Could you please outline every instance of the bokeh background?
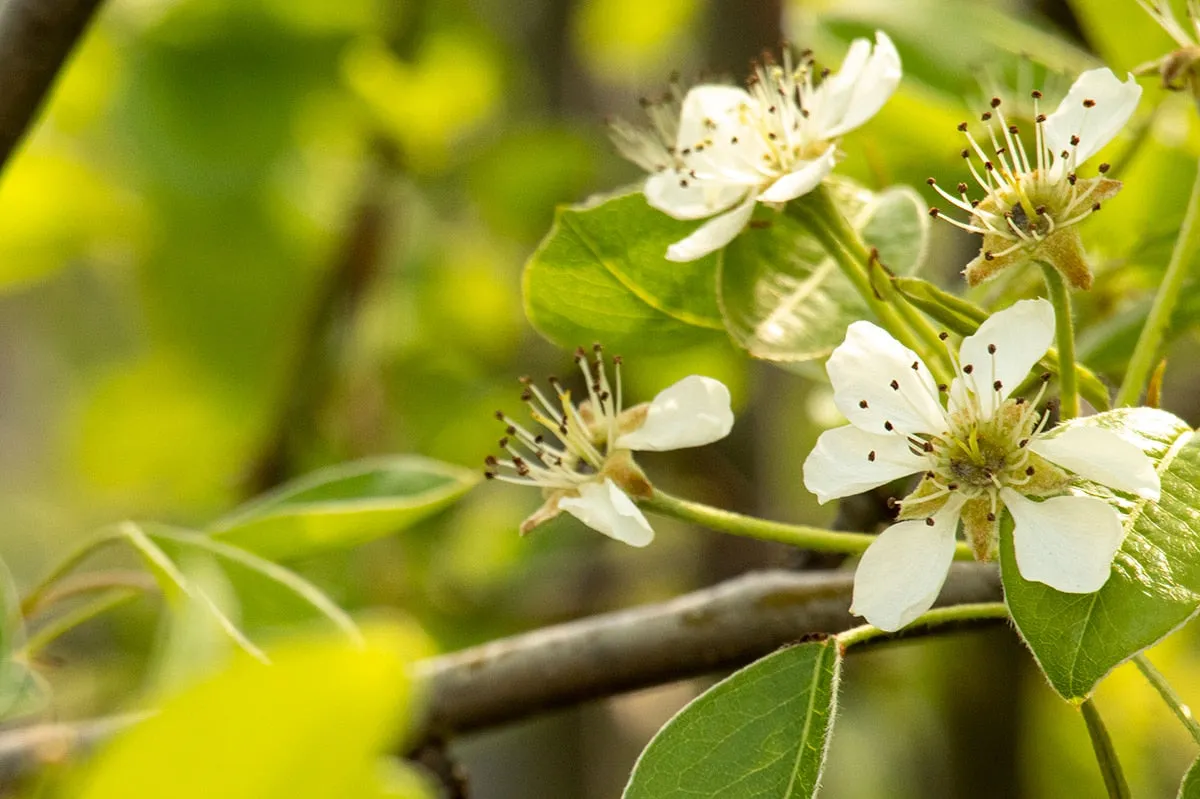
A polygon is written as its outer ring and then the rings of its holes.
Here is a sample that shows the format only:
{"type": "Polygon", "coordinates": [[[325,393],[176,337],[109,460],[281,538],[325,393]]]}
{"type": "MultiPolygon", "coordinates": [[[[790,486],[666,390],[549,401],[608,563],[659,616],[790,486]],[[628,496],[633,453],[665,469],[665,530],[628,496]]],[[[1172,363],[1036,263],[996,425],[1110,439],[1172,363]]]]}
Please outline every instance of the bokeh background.
{"type": "MultiPolygon", "coordinates": [[[[521,266],[551,224],[554,208],[638,179],[605,140],[605,115],[638,116],[638,97],[660,92],[670,73],[743,76],[752,56],[787,39],[836,67],[850,38],[882,27],[897,41],[907,69],[903,88],[877,119],[845,140],[845,172],[872,187],[909,183],[964,178],[955,124],[997,91],[1063,93],[1073,73],[1103,61],[1121,71],[1169,52],[1172,43],[1131,0],[399,0],[109,0],[63,75],[40,122],[0,180],[0,511],[3,558],[25,587],[98,525],[128,517],[200,526],[251,495],[315,467],[377,453],[412,452],[477,467],[502,433],[492,412],[520,413],[518,376],[572,375],[569,355],[537,336],[522,314],[521,266]]],[[[619,547],[566,518],[519,539],[516,525],[538,503],[535,493],[489,483],[431,521],[379,542],[294,565],[348,609],[394,607],[416,618],[443,651],[595,612],[661,599],[764,565],[803,565],[794,553],[661,521],[659,539],[645,552],[619,547]]],[[[823,797],[1058,797],[1102,794],[1081,718],[1052,694],[1011,632],[999,630],[877,650],[848,662],[823,797]]],[[[679,457],[649,454],[642,463],[664,486],[720,506],[796,521],[830,522],[800,483],[800,466],[819,431],[838,421],[819,369],[788,371],[753,362],[716,335],[710,343],[663,357],[625,353],[628,394],[643,400],[686,373],[709,373],[731,386],[739,419],[729,440],[679,457]]],[[[1084,356],[1100,371],[1118,376],[1180,223],[1200,146],[1191,98],[1165,93],[1150,76],[1136,131],[1110,148],[1126,190],[1086,227],[1099,278],[1095,292],[1080,301],[1084,356]]],[[[598,703],[452,743],[477,799],[615,798],[641,746],[703,683],[691,682],[598,703]]],[[[40,666],[55,691],[55,714],[78,718],[119,708],[163,676],[163,623],[155,602],[140,602],[64,637],[40,666]]],[[[1193,755],[1186,734],[1137,675],[1122,667],[1098,693],[1137,796],[1171,796],[1193,755]]],[[[1178,314],[1163,406],[1198,423],[1200,375],[1193,355],[1200,304],[1194,290],[1178,314]]],[[[1200,637],[1189,629],[1150,654],[1185,696],[1200,699],[1200,637]]],[[[927,273],[949,287],[970,252],[970,237],[936,228],[927,273]]],[[[983,290],[978,299],[1002,302],[1034,287],[1019,275],[983,290]]]]}

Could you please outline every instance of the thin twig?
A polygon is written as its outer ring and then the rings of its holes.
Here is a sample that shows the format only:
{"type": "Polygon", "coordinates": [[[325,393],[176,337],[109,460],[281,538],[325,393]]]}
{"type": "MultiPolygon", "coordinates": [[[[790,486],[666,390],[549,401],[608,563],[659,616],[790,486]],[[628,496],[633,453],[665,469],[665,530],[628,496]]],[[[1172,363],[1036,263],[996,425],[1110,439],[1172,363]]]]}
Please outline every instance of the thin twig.
{"type": "MultiPolygon", "coordinates": [[[[842,632],[857,622],[847,611],[854,578],[851,572],[818,572],[766,571],[748,574],[666,602],[596,616],[511,637],[419,663],[415,672],[425,684],[426,711],[415,727],[410,745],[414,750],[432,741],[529,718],[542,712],[606,696],[738,667],[811,634],[842,632]]],[[[80,748],[85,749],[138,721],[141,717],[123,716],[75,723],[33,726],[0,733],[0,783],[35,770],[48,761],[58,762],[80,748]]],[[[939,599],[939,606],[996,601],[1002,593],[995,568],[978,564],[955,564],[939,599]]]]}
{"type": "Polygon", "coordinates": [[[1,170],[29,128],[64,63],[87,27],[101,0],[6,0],[0,3],[0,99],[0,168],[1,170]]]}

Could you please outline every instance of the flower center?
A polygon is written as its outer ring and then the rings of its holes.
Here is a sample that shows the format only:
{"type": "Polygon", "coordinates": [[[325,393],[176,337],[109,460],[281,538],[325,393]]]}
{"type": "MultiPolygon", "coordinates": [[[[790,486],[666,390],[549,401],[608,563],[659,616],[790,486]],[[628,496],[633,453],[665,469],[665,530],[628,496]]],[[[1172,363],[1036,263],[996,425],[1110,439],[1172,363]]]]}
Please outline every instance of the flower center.
{"type": "Polygon", "coordinates": [[[1009,460],[1010,446],[996,443],[972,430],[966,440],[951,439],[945,459],[940,465],[942,470],[968,486],[984,488],[993,486],[996,476],[1002,475],[1009,460]]]}

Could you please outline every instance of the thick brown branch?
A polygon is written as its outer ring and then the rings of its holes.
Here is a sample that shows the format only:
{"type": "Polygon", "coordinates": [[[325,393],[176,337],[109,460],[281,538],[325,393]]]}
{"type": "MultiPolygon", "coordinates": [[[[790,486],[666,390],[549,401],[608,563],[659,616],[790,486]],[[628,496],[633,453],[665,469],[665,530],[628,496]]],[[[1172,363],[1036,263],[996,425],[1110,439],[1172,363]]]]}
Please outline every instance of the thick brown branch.
{"type": "Polygon", "coordinates": [[[32,122],[64,62],[85,30],[101,0],[4,0],[0,5],[0,89],[0,169],[6,163],[32,122]]]}
{"type": "MultiPolygon", "coordinates": [[[[428,735],[449,736],[522,719],[546,710],[743,665],[814,632],[838,632],[862,622],[848,613],[853,577],[851,572],[817,572],[768,571],[752,573],[662,603],[591,617],[487,644],[419,663],[419,671],[429,684],[428,712],[422,728],[428,735]]],[[[1002,595],[996,569],[976,564],[956,564],[939,599],[939,605],[994,601],[1002,595]]]]}
{"type": "MultiPolygon", "coordinates": [[[[853,577],[850,572],[818,572],[768,571],[749,574],[666,602],[595,616],[490,643],[419,663],[416,670],[427,686],[427,706],[413,745],[520,720],[554,708],[743,665],[809,634],[839,632],[860,622],[848,613],[853,577]]],[[[95,744],[138,720],[135,716],[77,723],[48,725],[0,732],[0,781],[5,781],[95,744]]],[[[1002,596],[998,574],[992,566],[960,563],[953,568],[937,604],[995,601],[1002,596]]]]}

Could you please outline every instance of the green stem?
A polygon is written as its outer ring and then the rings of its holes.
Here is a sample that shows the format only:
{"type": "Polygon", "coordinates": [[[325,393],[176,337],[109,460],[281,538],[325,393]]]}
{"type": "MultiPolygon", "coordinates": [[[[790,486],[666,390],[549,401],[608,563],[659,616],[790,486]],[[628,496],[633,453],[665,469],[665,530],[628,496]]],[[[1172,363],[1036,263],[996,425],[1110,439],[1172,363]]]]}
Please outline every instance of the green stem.
{"type": "Polygon", "coordinates": [[[1200,725],[1194,717],[1190,708],[1174,690],[1163,675],[1159,672],[1142,652],[1134,656],[1133,661],[1148,681],[1158,692],[1161,697],[1183,724],[1196,742],[1200,745],[1200,725]]]}
{"type": "Polygon", "coordinates": [[[1198,166],[1187,209],[1164,276],[1137,342],[1115,401],[1117,407],[1135,405],[1155,366],[1177,301],[1200,246],[1200,166],[1198,166]]]}
{"type": "Polygon", "coordinates": [[[916,310],[895,293],[887,279],[874,286],[868,271],[872,258],[858,231],[846,220],[827,189],[823,185],[806,197],[804,201],[790,203],[787,209],[817,237],[885,328],[896,338],[919,354],[941,382],[949,377],[942,367],[946,357],[936,329],[916,310]]]}
{"type": "Polygon", "coordinates": [[[1094,700],[1089,698],[1082,703],[1081,708],[1097,761],[1110,799],[1131,799],[1130,791],[1108,732],[1094,704],[1094,700]]]}
{"type": "MultiPolygon", "coordinates": [[[[696,524],[717,531],[754,539],[782,543],[808,550],[849,554],[861,554],[877,537],[871,534],[833,531],[813,526],[790,524],[751,517],[675,497],[655,487],[652,497],[639,501],[642,506],[660,514],[696,524]]],[[[954,557],[959,560],[970,560],[974,558],[971,548],[965,543],[959,542],[954,557]]]]}
{"type": "Polygon", "coordinates": [[[839,643],[845,649],[884,639],[891,639],[929,628],[967,623],[981,620],[1004,619],[1010,617],[1007,607],[1002,601],[989,603],[971,603],[932,609],[919,617],[899,631],[895,632],[885,631],[871,625],[864,625],[839,633],[836,637],[839,643]]]}
{"type": "Polygon", "coordinates": [[[29,591],[21,603],[21,614],[27,618],[40,609],[45,596],[58,580],[70,572],[95,552],[112,543],[122,540],[123,536],[120,532],[103,532],[98,536],[84,542],[54,567],[51,572],[29,591]]]}
{"type": "Polygon", "coordinates": [[[1079,416],[1078,380],[1076,370],[1074,327],[1069,291],[1060,273],[1050,265],[1040,261],[1050,300],[1054,307],[1059,364],[1060,416],[1064,420],[1079,416]]]}
{"type": "Polygon", "coordinates": [[[141,592],[133,588],[118,588],[91,600],[49,622],[30,635],[23,648],[26,657],[30,659],[56,639],[78,626],[110,610],[126,603],[140,596],[141,592]]]}

